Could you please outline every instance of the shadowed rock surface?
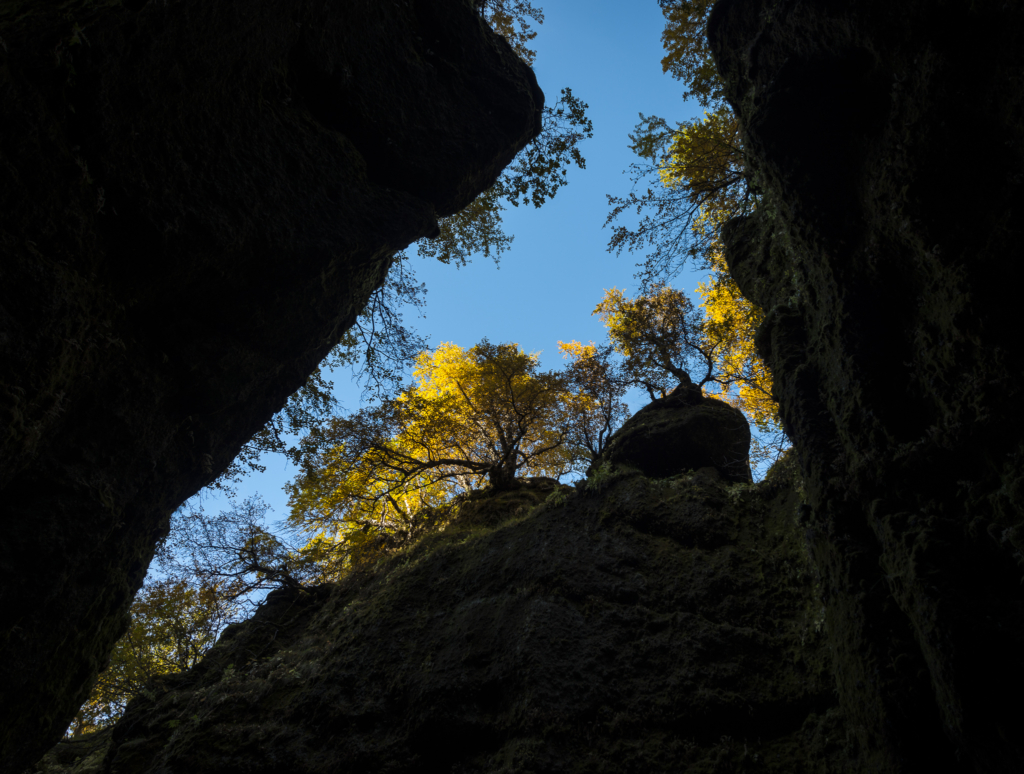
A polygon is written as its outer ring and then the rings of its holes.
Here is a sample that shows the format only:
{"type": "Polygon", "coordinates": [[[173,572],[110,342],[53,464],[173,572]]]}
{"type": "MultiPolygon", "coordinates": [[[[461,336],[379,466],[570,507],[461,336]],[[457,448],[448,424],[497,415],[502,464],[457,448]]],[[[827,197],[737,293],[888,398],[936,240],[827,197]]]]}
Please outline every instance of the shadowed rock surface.
{"type": "Polygon", "coordinates": [[[808,500],[807,537],[824,592],[828,641],[857,771],[1024,772],[1024,446],[1023,345],[1016,274],[1024,233],[1024,5],[999,1],[943,2],[726,0],[716,6],[709,29],[713,49],[741,122],[763,200],[755,216],[729,224],[725,233],[729,267],[744,293],[767,312],[757,344],[772,372],[783,419],[799,455],[808,500]]]}
{"type": "Polygon", "coordinates": [[[80,767],[62,766],[82,743],[60,744],[36,771],[163,772],[517,772],[698,772],[729,771],[812,772],[842,767],[841,729],[809,566],[799,525],[793,475],[781,464],[769,481],[752,487],[685,475],[656,480],[608,465],[580,491],[544,483],[507,491],[472,494],[448,527],[366,574],[304,592],[274,592],[252,620],[230,628],[195,670],[152,682],[113,729],[104,755],[89,747],[80,767]]]}
{"type": "Polygon", "coordinates": [[[323,3],[276,0],[158,2],[86,0],[58,3],[0,2],[0,527],[0,771],[20,771],[59,738],[127,622],[126,613],[173,508],[217,475],[332,348],[386,274],[393,252],[437,230],[436,220],[467,205],[538,131],[543,98],[532,73],[464,0],[323,3]]]}
{"type": "Polygon", "coordinates": [[[749,461],[750,427],[741,411],[719,400],[703,396],[699,387],[687,383],[678,387],[665,397],[654,400],[634,414],[612,437],[601,459],[617,465],[632,465],[647,476],[656,478],[709,468],[728,481],[743,483],[752,483],[749,461]]]}
{"type": "MultiPolygon", "coordinates": [[[[38,770],[65,770],[82,750],[82,767],[105,772],[447,771],[578,772],[1018,772],[1024,769],[1024,708],[1024,401],[1015,284],[1008,279],[1021,244],[1024,203],[1024,7],[1001,0],[729,0],[716,7],[709,34],[740,120],[762,200],[756,215],[727,228],[728,262],[742,289],[767,312],[757,344],[772,369],[783,418],[796,446],[800,475],[784,470],[753,488],[694,474],[655,479],[612,465],[598,470],[578,494],[553,489],[540,506],[541,486],[473,499],[457,522],[376,570],[333,587],[273,595],[255,619],[229,630],[198,668],[153,684],[105,739],[58,746],[38,770]]],[[[34,410],[49,423],[67,421],[43,402],[34,410]]],[[[99,356],[68,351],[71,365],[99,356]]],[[[110,437],[132,438],[113,422],[110,437]]]]}

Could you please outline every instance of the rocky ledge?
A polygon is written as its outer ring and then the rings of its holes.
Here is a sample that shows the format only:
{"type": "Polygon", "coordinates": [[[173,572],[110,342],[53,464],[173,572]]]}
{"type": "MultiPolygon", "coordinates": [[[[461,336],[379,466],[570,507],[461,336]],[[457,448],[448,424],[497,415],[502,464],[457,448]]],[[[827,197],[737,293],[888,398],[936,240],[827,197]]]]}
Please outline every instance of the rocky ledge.
{"type": "Polygon", "coordinates": [[[756,342],[772,373],[782,417],[795,446],[806,488],[808,543],[824,594],[826,636],[834,656],[833,677],[850,730],[857,771],[1018,773],[1024,769],[1024,659],[1024,380],[1015,268],[1024,238],[1024,5],[993,0],[973,2],[861,0],[723,0],[714,7],[708,35],[743,129],[752,181],[762,196],[755,215],[726,225],[728,267],[744,292],[766,312],[756,342]]]}
{"type": "Polygon", "coordinates": [[[761,485],[736,484],[692,473],[652,479],[631,468],[606,465],[579,490],[542,481],[507,491],[477,493],[465,500],[447,528],[372,569],[332,586],[272,593],[254,619],[229,629],[197,669],[153,682],[114,728],[84,742],[61,743],[35,771],[86,774],[277,772],[615,772],[739,771],[792,773],[836,770],[845,766],[844,727],[831,681],[821,608],[803,539],[793,465],[784,461],[761,485]]]}

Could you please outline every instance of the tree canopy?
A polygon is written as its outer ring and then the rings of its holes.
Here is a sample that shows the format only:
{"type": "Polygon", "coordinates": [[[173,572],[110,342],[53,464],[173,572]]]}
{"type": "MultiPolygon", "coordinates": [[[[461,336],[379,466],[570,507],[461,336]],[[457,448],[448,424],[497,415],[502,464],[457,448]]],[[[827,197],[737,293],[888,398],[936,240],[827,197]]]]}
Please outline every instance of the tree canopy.
{"type": "Polygon", "coordinates": [[[663,284],[655,284],[648,293],[631,298],[616,288],[607,291],[594,311],[604,321],[613,350],[623,357],[622,368],[632,384],[646,390],[652,400],[666,395],[681,382],[692,382],[702,387],[712,382],[726,387],[728,378],[716,371],[716,353],[720,344],[684,292],[663,284]]]}
{"type": "Polygon", "coordinates": [[[613,434],[629,416],[628,406],[623,399],[632,382],[619,362],[613,358],[614,350],[611,344],[596,345],[593,341],[585,345],[577,341],[565,342],[558,341],[558,346],[568,363],[563,374],[568,388],[567,409],[573,417],[574,441],[593,461],[603,452],[613,434]]]}
{"type": "Polygon", "coordinates": [[[659,4],[666,19],[666,25],[662,35],[662,44],[666,53],[661,61],[663,72],[669,73],[687,86],[682,95],[684,100],[695,98],[704,108],[721,103],[722,99],[721,83],[711,54],[706,35],[707,22],[715,0],[659,0],[659,4]]]}
{"type": "MultiPolygon", "coordinates": [[[[592,313],[600,316],[608,332],[607,344],[559,343],[565,354],[573,360],[572,368],[583,366],[591,385],[599,385],[606,393],[595,399],[596,408],[590,416],[599,416],[611,406],[630,387],[642,388],[653,399],[664,396],[681,383],[693,383],[711,395],[738,407],[761,433],[752,439],[751,461],[755,468],[759,462],[773,462],[786,446],[777,424],[776,404],[770,393],[770,378],[753,349],[752,333],[761,313],[739,294],[727,273],[721,273],[697,288],[705,302],[696,307],[683,291],[657,281],[633,298],[616,288],[607,291],[592,313]],[[715,294],[730,294],[735,294],[716,304],[715,294]]],[[[612,431],[622,424],[617,418],[606,425],[612,431]]]]}
{"type": "Polygon", "coordinates": [[[146,683],[155,676],[185,671],[199,662],[228,624],[238,621],[259,601],[255,593],[283,586],[301,586],[320,579],[313,560],[272,533],[264,522],[269,507],[255,496],[216,514],[206,514],[201,507],[185,507],[172,514],[170,534],[158,545],[154,565],[130,609],[131,622],[127,633],[116,643],[109,662],[67,733],[73,737],[110,725],[122,715],[129,700],[143,691],[146,683]]]}
{"type": "Polygon", "coordinates": [[[86,703],[81,707],[68,731],[68,736],[78,736],[110,725],[122,715],[129,701],[141,692],[148,681],[158,675],[184,671],[194,666],[214,643],[223,628],[237,612],[237,605],[227,601],[217,586],[195,586],[182,577],[148,582],[135,599],[130,610],[131,621],[128,631],[115,645],[106,668],[102,671],[86,703]]]}
{"type": "Polygon", "coordinates": [[[398,535],[408,536],[420,528],[415,519],[450,500],[454,496],[488,484],[496,488],[508,487],[520,475],[557,477],[590,464],[585,445],[580,443],[579,411],[598,408],[586,396],[572,395],[565,377],[555,372],[540,370],[537,356],[525,353],[517,344],[493,344],[485,340],[467,350],[448,342],[417,357],[412,385],[349,416],[339,416],[306,437],[300,475],[290,487],[292,526],[314,534],[350,553],[372,540],[377,545],[398,535]]]}

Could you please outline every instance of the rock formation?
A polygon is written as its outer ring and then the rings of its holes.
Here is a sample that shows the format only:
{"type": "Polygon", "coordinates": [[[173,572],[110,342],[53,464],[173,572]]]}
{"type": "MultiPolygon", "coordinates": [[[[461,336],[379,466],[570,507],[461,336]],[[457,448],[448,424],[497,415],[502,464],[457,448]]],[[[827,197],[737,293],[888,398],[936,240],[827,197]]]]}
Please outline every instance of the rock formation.
{"type": "Polygon", "coordinates": [[[740,118],[762,200],[756,215],[727,226],[727,262],[742,291],[767,312],[756,341],[773,374],[784,423],[796,447],[805,484],[808,545],[821,580],[834,676],[859,771],[1018,772],[1024,770],[1024,584],[1024,338],[1020,334],[1016,282],[1009,280],[1024,240],[1024,6],[1018,3],[861,0],[722,0],[714,10],[708,33],[731,100],[740,118]]]}
{"type": "Polygon", "coordinates": [[[0,482],[3,520],[0,553],[0,771],[20,771],[59,738],[126,623],[126,611],[174,508],[218,474],[302,382],[352,322],[370,294],[384,280],[393,252],[437,231],[437,219],[467,205],[539,130],[543,97],[532,73],[464,0],[323,3],[289,0],[80,1],[68,4],[6,2],[0,6],[0,482]]]}
{"type": "Polygon", "coordinates": [[[230,628],[197,668],[150,684],[114,728],[86,741],[60,744],[35,770],[49,774],[292,772],[593,772],[772,771],[793,773],[840,769],[846,760],[821,617],[800,524],[793,466],[783,463],[764,484],[743,485],[686,474],[657,479],[608,464],[580,490],[540,481],[517,489],[473,494],[448,526],[380,567],[331,586],[273,593],[253,619],[230,628]]]}
{"type": "MultiPolygon", "coordinates": [[[[36,769],[110,772],[442,771],[463,772],[1018,772],[1024,769],[1024,659],[1024,401],[1012,265],[1024,235],[1024,7],[1001,0],[721,0],[708,31],[731,100],[741,119],[759,201],[756,215],[727,226],[727,260],[742,289],[767,312],[757,345],[769,363],[795,452],[761,485],[611,461],[574,492],[544,484],[469,499],[451,525],[377,568],[332,587],[276,593],[254,619],[229,629],[199,668],[153,683],[112,730],[85,742],[58,746],[36,769]]],[[[115,620],[149,555],[141,531],[159,534],[161,514],[212,470],[264,419],[322,351],[359,304],[343,287],[372,288],[388,251],[430,228],[424,191],[390,184],[401,177],[373,144],[388,133],[351,131],[365,153],[340,138],[348,109],[276,107],[275,131],[295,131],[295,155],[278,158],[274,143],[242,142],[227,129],[254,128],[282,60],[319,88],[341,89],[354,62],[311,53],[242,57],[221,71],[209,65],[247,16],[195,4],[104,11],[114,21],[54,42],[26,28],[5,56],[49,62],[51,69],[4,66],[7,157],[36,159],[17,179],[24,195],[4,194],[4,222],[37,224],[2,243],[21,258],[0,268],[20,285],[8,308],[66,310],[18,328],[18,349],[3,340],[4,374],[22,373],[29,386],[2,393],[13,418],[5,445],[8,504],[21,514],[3,559],[5,612],[38,585],[46,620],[115,620]],[[350,166],[320,164],[348,153],[366,166],[360,195],[344,199],[350,166]],[[310,176],[311,210],[295,204],[282,169],[310,176]],[[190,155],[190,131],[210,136],[203,169],[236,171],[203,176],[190,155]],[[132,135],[130,119],[105,120],[110,104],[150,118],[150,134],[132,135]],[[147,287],[150,276],[190,291],[184,308],[147,287]],[[206,57],[177,55],[205,35],[208,21],[219,32],[206,57]],[[205,99],[183,98],[209,71],[226,73],[205,99]],[[244,207],[217,186],[254,176],[244,207]],[[276,279],[264,288],[236,268],[249,262],[276,279]],[[246,120],[216,124],[197,119],[216,107],[246,120]],[[77,83],[52,67],[74,49],[77,83]],[[334,196],[364,220],[332,220],[334,196]],[[133,230],[108,227],[114,204],[133,230]],[[148,65],[156,80],[129,77],[137,61],[148,65]],[[222,278],[209,294],[197,267],[222,278]],[[295,274],[322,283],[312,298],[295,274]],[[88,68],[90,56],[125,67],[88,68]]],[[[5,688],[26,664],[49,697],[69,691],[76,661],[22,651],[3,674],[5,688]]],[[[442,87],[461,72],[428,58],[439,50],[410,32],[408,71],[442,87]]],[[[527,75],[497,66],[481,75],[502,82],[521,119],[534,110],[527,75]]],[[[346,13],[405,19],[413,31],[433,22],[400,4],[345,4],[346,13]]],[[[72,639],[69,653],[102,653],[117,627],[108,622],[72,639]]],[[[524,124],[480,151],[497,165],[529,131],[524,124]]],[[[26,736],[58,715],[35,708],[3,729],[26,736]]],[[[390,101],[389,120],[421,126],[406,105],[390,101]]],[[[493,39],[482,35],[486,62],[506,62],[493,39]]],[[[371,57],[378,48],[363,31],[350,42],[371,57]]],[[[373,89],[346,101],[372,113],[373,89]]],[[[30,610],[3,619],[42,624],[30,610]]],[[[264,35],[304,36],[260,23],[264,35]]]]}
{"type": "Polygon", "coordinates": [[[633,415],[611,438],[601,460],[618,465],[631,465],[650,477],[660,478],[684,472],[707,469],[731,482],[752,483],[749,461],[750,428],[742,412],[720,400],[704,396],[698,387],[688,383],[679,386],[667,396],[653,401],[633,415]]]}

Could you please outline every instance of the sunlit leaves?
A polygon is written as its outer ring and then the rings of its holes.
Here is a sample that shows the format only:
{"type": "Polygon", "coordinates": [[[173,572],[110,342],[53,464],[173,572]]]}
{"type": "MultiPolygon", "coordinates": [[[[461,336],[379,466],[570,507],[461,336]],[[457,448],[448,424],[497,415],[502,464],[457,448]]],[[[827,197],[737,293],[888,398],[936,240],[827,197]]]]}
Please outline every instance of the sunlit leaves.
{"type": "Polygon", "coordinates": [[[744,297],[729,273],[720,252],[711,254],[714,268],[707,281],[699,285],[697,291],[701,298],[707,326],[720,345],[716,353],[716,367],[719,372],[730,375],[730,385],[723,397],[741,410],[758,430],[752,437],[751,462],[754,467],[762,463],[774,463],[789,444],[781,428],[777,402],[772,395],[772,378],[754,346],[754,335],[763,318],[763,312],[744,297]]]}
{"type": "Polygon", "coordinates": [[[662,43],[666,53],[661,62],[664,71],[686,84],[682,99],[696,98],[704,108],[721,101],[721,82],[708,45],[706,34],[707,21],[715,0],[658,0],[667,21],[662,36],[662,43]]]}
{"type": "Polygon", "coordinates": [[[631,135],[632,147],[642,161],[632,166],[634,183],[647,179],[652,183],[645,193],[630,192],[626,197],[608,196],[612,209],[605,224],[614,228],[609,244],[609,250],[648,251],[638,276],[644,286],[673,278],[689,263],[701,268],[712,269],[711,253],[717,250],[717,229],[706,228],[708,221],[720,224],[732,217],[750,212],[757,202],[746,180],[739,127],[729,108],[720,107],[702,118],[680,123],[672,130],[663,118],[641,115],[641,122],[631,135]],[[614,225],[615,221],[631,210],[642,216],[637,226],[614,225]]]}
{"type": "Polygon", "coordinates": [[[559,350],[568,361],[564,376],[569,389],[566,396],[567,410],[573,420],[573,441],[595,459],[604,451],[612,435],[629,417],[628,407],[622,399],[631,385],[631,381],[619,362],[613,358],[612,344],[596,345],[593,341],[586,345],[576,341],[566,343],[558,341],[559,350]]]}
{"type": "Polygon", "coordinates": [[[744,211],[749,196],[746,186],[738,122],[730,109],[723,106],[699,119],[681,123],[671,136],[666,157],[659,168],[662,184],[668,188],[683,188],[694,203],[698,203],[703,210],[712,210],[724,216],[731,217],[744,211]]]}
{"type": "Polygon", "coordinates": [[[612,346],[623,359],[623,369],[633,383],[645,389],[652,398],[663,396],[682,382],[692,381],[699,386],[718,382],[721,377],[714,366],[718,342],[710,336],[700,314],[684,292],[664,284],[655,284],[648,293],[631,298],[616,288],[607,291],[595,310],[606,326],[612,346]]]}
{"type": "Polygon", "coordinates": [[[585,465],[590,456],[574,440],[574,406],[562,375],[540,371],[537,356],[524,353],[516,344],[492,344],[486,340],[466,350],[450,342],[420,354],[414,364],[412,385],[349,416],[339,416],[304,439],[301,474],[290,487],[291,525],[313,536],[308,548],[350,565],[361,557],[385,554],[437,521],[437,512],[456,495],[484,485],[507,486],[519,475],[559,476],[585,465]]]}
{"type": "Polygon", "coordinates": [[[537,33],[533,30],[529,20],[541,24],[544,19],[542,9],[535,7],[527,0],[478,0],[478,7],[482,15],[495,32],[503,36],[517,54],[528,64],[533,64],[536,52],[527,46],[535,38],[537,33]]]}
{"type": "Polygon", "coordinates": [[[88,699],[79,711],[68,733],[71,737],[90,732],[111,724],[123,714],[128,702],[142,691],[146,683],[155,676],[183,671],[194,666],[214,643],[220,632],[235,612],[237,606],[225,601],[218,586],[194,586],[184,579],[168,579],[147,584],[135,599],[130,610],[131,621],[128,631],[115,645],[106,668],[100,675],[88,699]]]}
{"type": "Polygon", "coordinates": [[[706,38],[706,27],[714,0],[658,0],[667,21],[662,38],[665,54],[661,66],[684,84],[683,99],[696,99],[705,110],[703,116],[671,126],[664,118],[640,115],[641,120],[630,137],[639,161],[632,167],[634,190],[625,196],[608,196],[611,210],[605,224],[613,229],[608,249],[646,252],[638,277],[645,292],[655,292],[689,265],[709,272],[709,280],[698,287],[703,315],[701,323],[706,341],[715,345],[704,357],[724,398],[740,407],[760,432],[754,436],[753,463],[774,459],[788,443],[779,425],[776,405],[771,396],[771,377],[753,346],[753,335],[763,313],[741,295],[725,264],[718,232],[728,219],[753,212],[759,198],[746,170],[742,135],[735,115],[723,101],[722,87],[706,38]],[[635,213],[641,217],[635,226],[624,225],[619,219],[635,213]]]}

